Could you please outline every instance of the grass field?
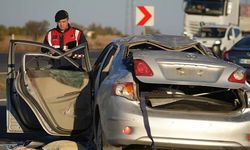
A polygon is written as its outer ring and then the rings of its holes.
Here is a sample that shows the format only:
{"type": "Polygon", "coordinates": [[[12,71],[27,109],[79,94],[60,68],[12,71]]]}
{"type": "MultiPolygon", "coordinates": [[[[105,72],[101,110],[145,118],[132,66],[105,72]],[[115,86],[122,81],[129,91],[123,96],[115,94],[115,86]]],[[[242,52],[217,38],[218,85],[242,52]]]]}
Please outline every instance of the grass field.
{"type": "Polygon", "coordinates": [[[6,98],[6,87],[5,83],[6,75],[4,74],[0,74],[0,99],[6,98]]]}

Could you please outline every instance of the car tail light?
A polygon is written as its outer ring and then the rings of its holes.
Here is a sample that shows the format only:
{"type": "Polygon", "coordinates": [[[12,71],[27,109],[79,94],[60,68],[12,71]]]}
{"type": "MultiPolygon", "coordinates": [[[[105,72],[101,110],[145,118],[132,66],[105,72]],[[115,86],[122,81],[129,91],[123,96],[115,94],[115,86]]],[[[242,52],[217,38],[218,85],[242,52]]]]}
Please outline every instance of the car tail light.
{"type": "Polygon", "coordinates": [[[126,97],[127,98],[131,100],[134,100],[135,98],[135,85],[131,82],[127,82],[123,83],[117,83],[113,85],[113,95],[118,96],[126,97]]]}
{"type": "Polygon", "coordinates": [[[250,134],[247,134],[247,140],[250,141],[250,134]]]}
{"type": "Polygon", "coordinates": [[[223,56],[224,61],[225,60],[229,60],[229,51],[224,51],[223,56]]]}
{"type": "Polygon", "coordinates": [[[134,67],[135,75],[138,76],[153,76],[153,73],[151,69],[143,60],[139,59],[135,59],[134,62],[134,67]]]}
{"type": "Polygon", "coordinates": [[[239,70],[234,71],[230,76],[228,79],[228,81],[238,83],[245,83],[246,79],[246,72],[243,70],[237,69],[239,70]]]}

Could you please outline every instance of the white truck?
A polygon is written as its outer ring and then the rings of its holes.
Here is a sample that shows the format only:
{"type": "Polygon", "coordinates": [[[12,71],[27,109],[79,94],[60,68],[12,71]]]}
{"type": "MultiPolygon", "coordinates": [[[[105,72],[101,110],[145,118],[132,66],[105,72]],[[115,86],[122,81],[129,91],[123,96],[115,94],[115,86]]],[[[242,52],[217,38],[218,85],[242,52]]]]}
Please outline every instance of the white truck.
{"type": "Polygon", "coordinates": [[[185,11],[184,20],[184,34],[192,38],[199,30],[200,26],[204,24],[210,24],[229,25],[227,24],[239,25],[240,5],[240,0],[184,0],[184,13],[185,11]]]}

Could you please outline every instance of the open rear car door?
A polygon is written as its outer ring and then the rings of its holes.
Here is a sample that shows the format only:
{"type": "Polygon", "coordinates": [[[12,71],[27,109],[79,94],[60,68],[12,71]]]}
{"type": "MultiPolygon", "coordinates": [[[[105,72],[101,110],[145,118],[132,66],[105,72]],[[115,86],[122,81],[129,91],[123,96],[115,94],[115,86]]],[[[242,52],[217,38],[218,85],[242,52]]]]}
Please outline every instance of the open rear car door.
{"type": "Polygon", "coordinates": [[[8,62],[7,91],[7,132],[12,133],[21,133],[34,130],[38,131],[44,129],[49,135],[64,136],[68,136],[77,133],[81,133],[88,130],[92,122],[92,106],[90,84],[90,79],[91,65],[88,51],[87,44],[82,44],[68,51],[64,54],[52,47],[35,42],[19,40],[11,40],[10,45],[8,62]],[[32,46],[38,47],[39,51],[41,47],[48,49],[53,55],[49,54],[33,53],[27,53],[23,55],[20,67],[16,68],[15,60],[17,45],[32,46]],[[84,56],[80,59],[74,60],[72,56],[80,51],[84,51],[84,56]]]}

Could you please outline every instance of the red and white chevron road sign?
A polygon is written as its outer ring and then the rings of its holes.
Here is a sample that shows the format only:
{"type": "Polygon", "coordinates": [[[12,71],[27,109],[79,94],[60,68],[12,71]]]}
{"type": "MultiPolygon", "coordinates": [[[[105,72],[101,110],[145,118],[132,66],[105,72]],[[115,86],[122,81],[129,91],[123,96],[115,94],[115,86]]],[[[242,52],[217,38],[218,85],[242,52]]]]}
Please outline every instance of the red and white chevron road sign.
{"type": "Polygon", "coordinates": [[[136,25],[139,26],[153,26],[154,24],[154,7],[152,6],[137,6],[136,9],[136,25]]]}

